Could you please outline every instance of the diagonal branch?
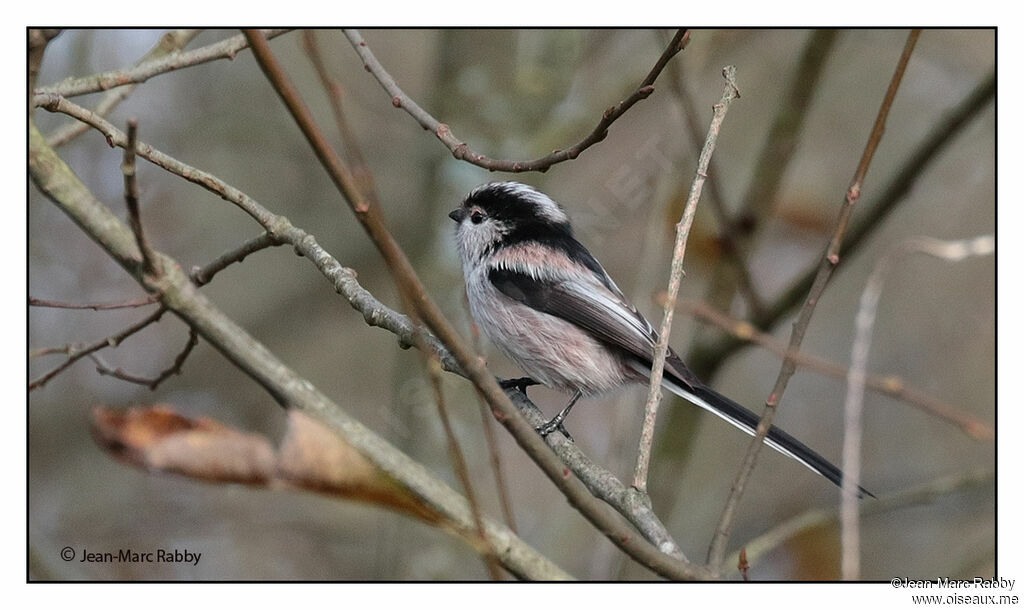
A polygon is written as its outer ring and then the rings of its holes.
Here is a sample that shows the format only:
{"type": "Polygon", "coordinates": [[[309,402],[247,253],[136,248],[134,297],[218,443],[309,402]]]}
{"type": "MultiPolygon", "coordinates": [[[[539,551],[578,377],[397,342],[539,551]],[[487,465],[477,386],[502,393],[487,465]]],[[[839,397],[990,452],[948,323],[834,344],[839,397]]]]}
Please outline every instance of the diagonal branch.
{"type": "Polygon", "coordinates": [[[139,204],[139,191],[137,183],[135,156],[138,122],[134,119],[129,119],[127,126],[127,145],[124,149],[123,160],[121,167],[124,179],[124,196],[129,215],[129,222],[136,240],[138,248],[141,253],[143,266],[147,273],[156,273],[157,270],[151,248],[145,235],[141,219],[139,204]]]}
{"type": "MultiPolygon", "coordinates": [[[[460,444],[451,425],[441,385],[441,366],[436,354],[431,353],[420,332],[413,336],[422,355],[423,362],[433,390],[437,409],[448,443],[450,459],[454,470],[470,505],[480,539],[485,547],[484,560],[492,579],[501,581],[501,574],[494,550],[485,538],[481,511],[460,444]]],[[[337,127],[343,141],[344,149],[353,161],[353,174],[359,182],[361,189],[375,206],[379,203],[372,173],[366,163],[357,140],[346,119],[342,104],[343,92],[340,83],[329,75],[313,31],[308,30],[303,33],[303,46],[329,98],[337,127]]],[[[495,448],[491,445],[492,455],[495,448]]]]}
{"type": "Polygon", "coordinates": [[[836,225],[826,250],[821,259],[813,286],[794,325],[789,344],[788,352],[772,391],[767,401],[754,438],[749,445],[740,470],[736,477],[709,549],[709,564],[716,573],[720,572],[736,509],[746,485],[789,380],[795,372],[796,366],[791,354],[798,352],[814,311],[839,260],[840,248],[848,226],[855,204],[859,199],[863,183],[871,162],[883,135],[887,117],[918,37],[921,30],[912,30],[908,36],[905,46],[878,112],[875,123],[840,210],[836,225]]]}
{"type": "Polygon", "coordinates": [[[303,33],[303,46],[320,80],[328,95],[337,128],[343,144],[344,151],[351,160],[353,175],[360,181],[362,189],[374,202],[378,200],[373,175],[365,159],[357,138],[346,117],[342,101],[344,97],[344,91],[339,81],[331,76],[325,63],[316,38],[316,31],[306,29],[303,33]]]}
{"type": "Polygon", "coordinates": [[[522,161],[494,159],[472,151],[467,144],[455,136],[448,125],[440,122],[421,107],[403,91],[376,58],[357,29],[345,29],[344,33],[367,69],[391,97],[392,106],[403,109],[425,129],[431,131],[452,153],[455,158],[492,171],[518,172],[537,171],[544,172],[553,165],[576,158],[584,151],[606,137],[610,126],[636,103],[650,96],[654,91],[654,82],[670,60],[686,46],[689,40],[689,30],[679,29],[662,54],[643,81],[627,98],[606,110],[592,132],[574,145],[564,150],[556,150],[546,156],[531,160],[522,161]]]}
{"type": "Polygon", "coordinates": [[[643,424],[634,476],[634,487],[646,493],[648,470],[655,429],[656,416],[661,397],[661,385],[676,302],[683,272],[683,262],[688,236],[707,175],[708,168],[724,118],[733,100],[741,97],[735,82],[735,66],[727,66],[722,70],[726,83],[720,102],[714,105],[714,114],[703,146],[683,214],[676,226],[676,237],[672,259],[670,277],[663,310],[663,317],[654,351],[648,395],[645,406],[643,424]]]}
{"type": "MultiPolygon", "coordinates": [[[[514,531],[518,533],[510,495],[504,472],[503,465],[493,418],[491,416],[491,411],[486,401],[477,392],[477,401],[480,411],[483,429],[488,450],[491,469],[493,474],[500,504],[506,524],[514,531]]],[[[479,353],[483,353],[479,327],[470,315],[468,317],[473,349],[479,353]]],[[[464,293],[463,298],[463,304],[468,313],[468,298],[464,293]]]]}

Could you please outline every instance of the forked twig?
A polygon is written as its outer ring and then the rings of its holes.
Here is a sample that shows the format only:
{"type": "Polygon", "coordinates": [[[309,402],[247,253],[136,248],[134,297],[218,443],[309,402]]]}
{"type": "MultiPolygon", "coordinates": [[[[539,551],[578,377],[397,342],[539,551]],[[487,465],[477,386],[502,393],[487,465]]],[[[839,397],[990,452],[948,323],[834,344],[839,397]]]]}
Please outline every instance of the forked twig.
{"type": "Polygon", "coordinates": [[[448,125],[440,122],[421,107],[403,91],[374,55],[357,29],[346,29],[345,34],[366,68],[389,94],[393,106],[403,109],[425,129],[431,131],[452,153],[455,158],[492,171],[518,172],[537,171],[544,172],[553,165],[576,158],[584,151],[606,137],[610,126],[636,103],[650,96],[654,91],[654,82],[670,60],[686,46],[689,40],[689,30],[679,29],[647,76],[633,92],[622,101],[606,110],[591,133],[570,148],[557,150],[543,157],[523,161],[494,159],[473,151],[467,144],[454,135],[448,125]]]}

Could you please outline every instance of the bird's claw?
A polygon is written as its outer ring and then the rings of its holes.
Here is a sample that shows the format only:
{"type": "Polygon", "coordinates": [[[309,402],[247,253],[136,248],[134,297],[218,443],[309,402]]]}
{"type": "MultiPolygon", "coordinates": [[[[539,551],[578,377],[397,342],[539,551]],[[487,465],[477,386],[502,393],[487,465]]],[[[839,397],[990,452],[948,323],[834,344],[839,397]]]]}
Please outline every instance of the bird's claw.
{"type": "Polygon", "coordinates": [[[553,432],[558,431],[567,439],[571,442],[575,442],[571,434],[566,429],[563,424],[563,418],[556,417],[542,425],[534,429],[544,438],[553,432]]]}

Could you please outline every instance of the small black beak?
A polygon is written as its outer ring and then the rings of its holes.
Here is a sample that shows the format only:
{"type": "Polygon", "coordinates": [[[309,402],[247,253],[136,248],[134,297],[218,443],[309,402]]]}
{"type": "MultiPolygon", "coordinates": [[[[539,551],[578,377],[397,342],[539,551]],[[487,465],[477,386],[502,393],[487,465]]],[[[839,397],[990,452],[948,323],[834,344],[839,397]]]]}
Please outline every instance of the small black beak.
{"type": "Polygon", "coordinates": [[[463,208],[460,207],[451,211],[448,216],[455,222],[460,223],[467,215],[467,211],[463,208]]]}

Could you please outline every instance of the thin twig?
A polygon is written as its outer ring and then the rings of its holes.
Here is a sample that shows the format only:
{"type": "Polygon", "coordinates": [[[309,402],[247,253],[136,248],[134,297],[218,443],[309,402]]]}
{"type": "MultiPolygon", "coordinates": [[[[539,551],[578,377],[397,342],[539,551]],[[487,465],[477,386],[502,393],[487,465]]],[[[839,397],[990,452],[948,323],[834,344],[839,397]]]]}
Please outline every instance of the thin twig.
{"type": "Polygon", "coordinates": [[[460,482],[470,507],[480,541],[483,546],[483,558],[492,580],[502,580],[502,575],[495,550],[486,536],[483,518],[479,503],[460,444],[452,426],[444,398],[441,375],[442,369],[439,358],[427,349],[420,349],[434,395],[436,407],[447,439],[449,456],[456,475],[460,482]]]}
{"type": "MultiPolygon", "coordinates": [[[[738,244],[739,238],[738,224],[734,222],[727,209],[725,196],[719,182],[713,158],[707,169],[707,201],[714,214],[719,228],[717,237],[723,257],[730,263],[738,279],[740,288],[752,311],[757,312],[763,310],[763,302],[756,289],[746,261],[738,244]]],[[[692,146],[694,151],[699,151],[703,145],[700,134],[701,130],[698,120],[700,113],[685,83],[682,62],[674,62],[668,73],[673,85],[677,98],[681,104],[692,146]]]]}
{"type": "MultiPolygon", "coordinates": [[[[135,64],[136,67],[150,61],[178,53],[203,31],[198,29],[184,29],[168,32],[161,37],[160,41],[135,64]]],[[[105,94],[93,110],[99,116],[107,116],[136,89],[137,84],[128,84],[112,90],[105,94]]],[[[67,143],[88,130],[88,125],[78,122],[74,122],[63,126],[55,130],[47,137],[51,146],[57,148],[67,143]]]]}
{"type": "Polygon", "coordinates": [[[130,383],[146,386],[149,390],[154,390],[164,381],[173,375],[180,374],[183,364],[198,342],[198,337],[194,329],[190,328],[188,342],[175,358],[171,366],[161,372],[155,377],[150,378],[131,374],[118,367],[113,367],[104,362],[97,353],[92,353],[87,356],[95,363],[97,374],[111,376],[130,383]]]}
{"type": "Polygon", "coordinates": [[[344,96],[344,90],[339,81],[331,76],[325,64],[316,39],[316,31],[307,29],[303,34],[303,46],[323,86],[327,92],[339,134],[341,138],[344,150],[351,161],[351,166],[354,177],[360,182],[363,192],[376,204],[378,200],[373,174],[366,161],[358,141],[345,115],[343,102],[344,96]]]}
{"type": "Polygon", "coordinates": [[[124,196],[129,215],[129,223],[132,229],[142,257],[143,266],[147,273],[153,274],[158,272],[154,260],[151,248],[146,238],[141,219],[139,205],[139,194],[136,175],[135,152],[137,137],[137,119],[129,119],[127,123],[127,144],[124,149],[123,160],[121,167],[124,180],[124,196]]]}
{"type": "Polygon", "coordinates": [[[133,301],[110,303],[100,303],[78,304],[51,300],[47,300],[30,297],[28,299],[29,306],[40,307],[83,310],[85,309],[97,311],[127,308],[135,308],[150,305],[159,301],[159,295],[151,295],[145,298],[133,301]]]}
{"type": "MultiPolygon", "coordinates": [[[[483,558],[492,580],[502,580],[502,575],[495,550],[485,536],[482,513],[460,444],[451,425],[441,386],[441,365],[436,355],[431,353],[424,340],[421,331],[414,334],[435,396],[435,402],[447,440],[450,460],[469,504],[483,549],[483,558]]],[[[372,174],[366,163],[357,140],[345,117],[342,104],[343,91],[339,83],[330,77],[319,51],[314,32],[308,29],[303,36],[304,47],[328,95],[339,133],[342,138],[344,149],[353,161],[351,172],[371,206],[378,206],[379,202],[372,174]]],[[[407,294],[403,290],[402,297],[408,306],[407,294]]],[[[422,330],[421,324],[416,328],[422,330]]]]}
{"type": "MultiPolygon", "coordinates": [[[[926,413],[956,426],[964,433],[976,440],[994,441],[996,432],[993,427],[963,411],[908,384],[899,375],[866,375],[864,384],[872,390],[919,408],[926,413]]],[[[701,321],[712,324],[745,343],[753,343],[770,351],[780,357],[787,356],[787,347],[785,343],[757,330],[751,323],[733,318],[715,310],[706,303],[692,300],[682,300],[676,305],[701,321]]],[[[820,357],[814,356],[802,351],[791,355],[797,366],[836,378],[846,380],[848,373],[848,368],[820,357]]]]}
{"type": "MultiPolygon", "coordinates": [[[[738,249],[736,255],[741,261],[749,257],[761,229],[776,207],[780,187],[799,143],[799,138],[824,67],[838,34],[838,30],[825,28],[812,31],[804,46],[792,81],[786,90],[784,99],[778,104],[778,110],[765,137],[745,193],[740,200],[736,214],[729,220],[736,228],[736,239],[732,246],[738,249]]],[[[738,281],[742,292],[747,295],[751,289],[743,285],[751,279],[713,271],[707,294],[710,301],[720,308],[728,309],[738,281]]],[[[763,315],[765,308],[764,302],[750,302],[750,309],[753,316],[763,315]]],[[[697,360],[696,366],[698,377],[707,373],[701,369],[701,363],[697,360]]],[[[688,359],[688,364],[694,366],[694,360],[688,359]]]]}
{"type": "Polygon", "coordinates": [[[995,249],[995,236],[986,235],[971,239],[948,241],[925,237],[912,237],[897,245],[877,262],[869,277],[861,296],[855,323],[855,337],[851,349],[851,364],[847,377],[847,388],[844,404],[844,435],[842,464],[844,493],[840,498],[841,552],[841,575],[844,580],[860,580],[860,555],[859,510],[856,494],[860,479],[862,420],[863,402],[868,356],[877,309],[886,275],[898,258],[913,253],[922,253],[950,262],[957,262],[969,257],[991,255],[995,249]]]}
{"type": "MultiPolygon", "coordinates": [[[[68,97],[103,91],[130,84],[142,83],[155,76],[176,70],[224,58],[233,60],[238,52],[248,47],[246,39],[241,34],[188,52],[176,53],[141,63],[130,68],[114,70],[83,77],[72,77],[51,85],[36,88],[32,93],[39,94],[52,94],[68,97]]],[[[290,31],[286,29],[264,30],[266,38],[273,38],[290,31]]]]}
{"type": "MultiPolygon", "coordinates": [[[[40,387],[79,359],[106,347],[116,347],[126,338],[158,320],[167,309],[162,304],[160,309],[150,316],[105,339],[86,346],[67,345],[59,347],[40,348],[29,353],[29,358],[58,353],[65,354],[69,357],[61,365],[30,382],[29,391],[40,387]]],[[[230,264],[242,261],[247,254],[279,243],[265,233],[228,252],[205,266],[193,268],[191,275],[194,282],[200,286],[212,280],[215,274],[230,264]]],[[[141,306],[155,303],[160,299],[157,294],[146,299],[131,303],[93,304],[78,305],[30,298],[30,305],[61,308],[102,310],[141,306]]],[[[131,376],[124,380],[155,388],[172,374],[177,374],[198,339],[191,328],[189,342],[170,367],[152,379],[131,376]]],[[[109,370],[108,374],[125,379],[114,373],[115,369],[103,365],[102,361],[97,361],[97,365],[109,370]]]]}
{"type": "MultiPolygon", "coordinates": [[[[60,365],[30,382],[28,387],[30,391],[41,387],[54,377],[62,372],[78,360],[106,347],[115,347],[127,338],[160,319],[167,310],[162,304],[159,309],[140,321],[108,337],[85,346],[71,345],[65,346],[64,351],[67,355],[67,359],[60,365]]],[[[61,350],[61,348],[46,348],[50,354],[61,350]]]]}
{"type": "Polygon", "coordinates": [[[727,66],[722,71],[726,84],[721,99],[714,107],[714,112],[699,159],[682,217],[676,227],[676,235],[663,317],[654,351],[648,395],[645,406],[643,423],[633,484],[640,491],[646,493],[647,477],[658,407],[661,399],[661,385],[676,302],[683,272],[683,261],[688,236],[707,175],[709,162],[716,146],[722,123],[733,100],[740,97],[735,81],[735,66],[727,66]]]}
{"type": "Polygon", "coordinates": [[[424,129],[432,132],[452,153],[455,158],[492,171],[518,172],[535,171],[544,172],[553,165],[578,157],[585,150],[606,138],[610,126],[636,103],[650,96],[654,91],[654,83],[658,76],[671,59],[685,47],[689,40],[689,31],[684,29],[678,30],[674,37],[646,77],[630,95],[616,105],[608,108],[590,134],[571,147],[554,151],[546,156],[526,161],[504,160],[494,159],[472,151],[467,144],[455,136],[448,125],[440,122],[421,107],[401,89],[376,58],[357,29],[345,29],[344,33],[363,62],[364,66],[376,79],[390,96],[392,105],[404,110],[418,122],[424,129]]]}
{"type": "Polygon", "coordinates": [[[666,554],[622,526],[588,490],[572,477],[566,478],[566,469],[530,424],[525,420],[487,369],[482,359],[464,342],[427,293],[403,251],[386,227],[376,206],[370,206],[365,196],[361,194],[349,170],[329,145],[293,86],[281,68],[261,32],[245,30],[253,51],[265,74],[283,100],[330,177],[387,263],[396,283],[428,326],[451,352],[462,369],[500,415],[500,420],[531,459],[541,467],[545,474],[567,497],[570,503],[614,543],[635,560],[667,578],[686,579],[703,578],[708,574],[703,568],[666,554]]]}
{"type": "MultiPolygon", "coordinates": [[[[789,354],[798,352],[814,311],[840,258],[840,249],[855,204],[859,199],[863,183],[869,167],[884,132],[885,123],[920,31],[911,30],[901,56],[881,105],[873,128],[840,210],[834,231],[819,265],[817,276],[792,331],[788,350],[789,354]]],[[[767,432],[771,425],[778,405],[789,381],[795,371],[795,362],[788,354],[784,361],[757,428],[755,436],[749,445],[721,516],[709,549],[708,564],[715,573],[720,572],[736,509],[745,489],[747,480],[752,472],[767,432]]]]}
{"type": "Polygon", "coordinates": [[[241,262],[249,255],[263,249],[280,245],[281,241],[270,233],[265,232],[226,252],[213,261],[202,267],[196,266],[191,269],[190,276],[197,286],[202,286],[209,283],[217,273],[232,264],[241,262]]]}

